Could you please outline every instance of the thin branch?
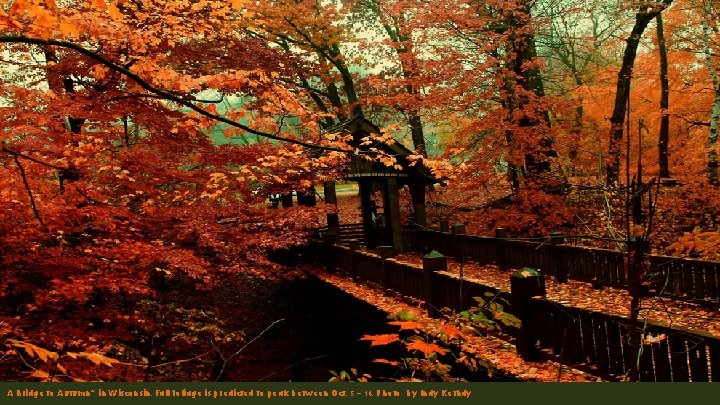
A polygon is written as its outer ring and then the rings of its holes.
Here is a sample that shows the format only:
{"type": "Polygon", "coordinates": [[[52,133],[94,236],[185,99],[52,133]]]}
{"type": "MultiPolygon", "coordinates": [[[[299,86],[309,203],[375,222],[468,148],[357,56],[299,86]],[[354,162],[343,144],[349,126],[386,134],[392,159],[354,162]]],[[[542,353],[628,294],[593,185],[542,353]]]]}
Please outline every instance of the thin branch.
{"type": "Polygon", "coordinates": [[[44,223],[40,215],[36,204],[35,199],[27,179],[26,174],[24,168],[20,162],[18,155],[14,155],[15,162],[18,167],[25,187],[28,194],[34,216],[45,231],[48,231],[48,229],[44,223]]]}
{"type": "Polygon", "coordinates": [[[313,357],[304,359],[292,364],[291,365],[279,370],[275,371],[272,373],[258,380],[260,382],[264,381],[269,378],[277,374],[292,368],[303,363],[316,360],[327,357],[329,355],[320,355],[313,357]]]}
{"type": "Polygon", "coordinates": [[[15,158],[20,157],[38,164],[51,168],[58,170],[68,170],[68,168],[63,167],[54,165],[37,159],[19,152],[9,149],[3,146],[2,151],[14,156],[15,158]]]}
{"type": "MultiPolygon", "coordinates": [[[[257,335],[251,340],[230,356],[226,358],[223,357],[223,364],[217,376],[216,381],[219,381],[224,371],[226,365],[230,360],[238,355],[245,349],[268,331],[277,324],[286,320],[286,318],[282,318],[277,320],[273,322],[261,332],[257,335]]],[[[222,356],[222,353],[219,354],[222,356]]]]}

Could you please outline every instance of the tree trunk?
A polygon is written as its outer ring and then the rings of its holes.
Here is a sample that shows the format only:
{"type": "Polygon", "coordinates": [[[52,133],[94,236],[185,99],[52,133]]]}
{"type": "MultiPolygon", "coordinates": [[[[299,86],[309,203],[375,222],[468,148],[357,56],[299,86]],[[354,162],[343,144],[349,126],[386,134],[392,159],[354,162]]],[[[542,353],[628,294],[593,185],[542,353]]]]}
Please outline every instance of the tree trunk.
{"type": "Polygon", "coordinates": [[[420,155],[427,156],[426,146],[425,141],[423,129],[422,121],[420,116],[414,113],[412,113],[409,118],[409,121],[411,129],[411,134],[414,148],[420,155]]]}
{"type": "Polygon", "coordinates": [[[668,157],[669,131],[669,91],[668,68],[668,61],[662,15],[658,14],[656,18],[657,28],[657,35],[659,52],[660,66],[661,98],[660,102],[661,114],[661,124],[658,143],[659,163],[659,176],[662,178],[670,177],[668,157]]]}
{"type": "Polygon", "coordinates": [[[657,3],[652,6],[644,6],[635,14],[635,23],[631,32],[626,41],[626,47],[623,56],[622,65],[618,74],[617,87],[614,108],[611,118],[611,133],[609,145],[609,161],[606,166],[606,179],[608,184],[617,183],[619,179],[621,148],[621,142],[623,138],[623,126],[627,111],[627,103],[629,99],[632,73],[638,46],[643,33],[649,23],[653,19],[673,1],[671,0],[663,0],[662,3],[657,3]]]}
{"type": "Polygon", "coordinates": [[[711,12],[711,1],[704,1],[703,35],[704,49],[706,66],[709,72],[714,90],[715,96],[711,112],[707,145],[708,154],[707,158],[708,174],[708,180],[710,184],[717,185],[720,183],[718,176],[718,163],[716,146],[717,142],[719,121],[720,121],[720,79],[714,65],[712,58],[712,53],[710,47],[710,38],[709,34],[710,30],[709,24],[709,20],[711,12]]]}
{"type": "MultiPolygon", "coordinates": [[[[518,80],[518,84],[524,89],[531,91],[538,100],[545,97],[544,84],[539,67],[533,66],[529,68],[525,64],[532,63],[538,56],[533,32],[527,32],[525,25],[530,24],[531,18],[530,2],[524,1],[522,5],[522,12],[526,21],[512,21],[511,25],[517,30],[523,30],[513,42],[516,54],[513,63],[513,71],[518,80]]],[[[525,112],[518,123],[522,127],[538,127],[540,134],[536,149],[525,154],[525,166],[528,174],[535,175],[549,171],[551,167],[550,160],[557,155],[553,147],[552,140],[549,136],[543,134],[542,123],[525,112]]],[[[521,110],[526,109],[531,102],[526,96],[519,96],[517,100],[517,108],[521,110]]],[[[545,126],[550,126],[549,110],[542,105],[542,115],[545,126]]]]}
{"type": "MultiPolygon", "coordinates": [[[[403,61],[402,55],[407,53],[412,52],[412,44],[402,45],[403,42],[409,43],[411,40],[408,36],[401,33],[397,19],[393,18],[395,26],[393,27],[386,23],[382,24],[384,29],[388,36],[395,44],[395,51],[398,56],[398,61],[401,66],[403,77],[407,80],[411,79],[415,74],[415,65],[416,60],[413,55],[411,66],[407,66],[403,61]]],[[[408,115],[408,121],[411,128],[411,136],[415,150],[423,156],[427,157],[426,145],[421,117],[417,111],[411,111],[408,115]]],[[[414,95],[418,94],[417,88],[410,83],[405,86],[407,94],[414,95]]],[[[381,15],[382,11],[377,3],[372,3],[372,10],[382,19],[381,15]]]]}

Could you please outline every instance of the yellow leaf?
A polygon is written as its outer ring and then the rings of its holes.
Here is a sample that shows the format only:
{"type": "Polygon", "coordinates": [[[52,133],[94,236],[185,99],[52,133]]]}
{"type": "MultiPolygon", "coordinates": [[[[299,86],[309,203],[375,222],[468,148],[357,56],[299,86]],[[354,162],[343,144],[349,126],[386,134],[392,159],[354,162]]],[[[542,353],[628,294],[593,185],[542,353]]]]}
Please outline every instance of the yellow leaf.
{"type": "Polygon", "coordinates": [[[40,370],[35,370],[34,372],[29,375],[32,377],[38,378],[42,380],[48,380],[50,376],[48,373],[40,370]]]}
{"type": "Polygon", "coordinates": [[[244,3],[244,0],[230,0],[231,5],[233,9],[238,10],[243,7],[244,3]]]}
{"type": "Polygon", "coordinates": [[[13,346],[24,349],[27,354],[32,357],[36,357],[46,363],[49,359],[53,360],[57,360],[59,356],[56,352],[50,351],[40,347],[27,342],[10,339],[9,341],[13,346]]]}
{"type": "Polygon", "coordinates": [[[98,353],[81,352],[79,353],[68,352],[67,355],[74,359],[79,357],[80,358],[84,358],[88,360],[97,365],[105,365],[111,368],[113,364],[119,363],[119,361],[102,355],[98,353]]]}

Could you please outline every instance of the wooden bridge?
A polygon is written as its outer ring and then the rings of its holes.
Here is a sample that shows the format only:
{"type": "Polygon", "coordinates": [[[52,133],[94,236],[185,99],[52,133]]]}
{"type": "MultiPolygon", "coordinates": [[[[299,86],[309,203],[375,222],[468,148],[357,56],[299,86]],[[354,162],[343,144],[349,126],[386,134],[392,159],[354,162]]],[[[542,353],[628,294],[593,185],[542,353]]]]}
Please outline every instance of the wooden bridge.
{"type": "MultiPolygon", "coordinates": [[[[627,373],[632,363],[639,361],[639,381],[706,382],[720,382],[720,339],[705,331],[686,329],[648,322],[643,326],[642,334],[667,337],[651,345],[642,345],[639,356],[631,359],[633,351],[629,345],[630,321],[626,318],[564,305],[536,296],[529,299],[529,310],[525,312],[524,327],[528,330],[512,330],[510,341],[516,343],[518,335],[530,331],[530,340],[542,349],[542,356],[610,380],[619,380],[627,373]]],[[[406,236],[408,248],[423,251],[434,249],[459,259],[495,264],[508,269],[527,266],[539,269],[545,276],[562,277],[564,271],[570,279],[621,288],[628,288],[623,253],[608,250],[584,248],[550,243],[520,241],[428,231],[417,231],[406,236]]],[[[475,305],[473,298],[487,292],[498,294],[512,303],[512,294],[468,280],[463,280],[447,272],[424,269],[366,251],[359,250],[357,245],[321,243],[322,260],[326,266],[395,291],[401,294],[425,300],[429,309],[448,308],[459,311],[475,305]]],[[[710,305],[718,304],[718,263],[651,255],[652,270],[659,275],[653,279],[653,292],[710,305]]],[[[509,312],[517,313],[517,307],[509,312]]]]}

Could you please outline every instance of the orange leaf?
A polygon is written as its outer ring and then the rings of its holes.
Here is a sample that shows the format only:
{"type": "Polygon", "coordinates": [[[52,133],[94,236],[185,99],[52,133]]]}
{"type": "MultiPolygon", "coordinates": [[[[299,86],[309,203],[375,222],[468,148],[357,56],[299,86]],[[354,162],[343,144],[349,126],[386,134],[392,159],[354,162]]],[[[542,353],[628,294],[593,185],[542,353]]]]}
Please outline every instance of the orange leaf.
{"type": "Polygon", "coordinates": [[[447,336],[452,339],[457,338],[466,339],[466,337],[456,326],[447,324],[448,325],[443,325],[439,327],[438,328],[439,331],[443,333],[447,336]]]}
{"type": "Polygon", "coordinates": [[[409,350],[416,350],[421,352],[427,357],[431,356],[433,353],[446,354],[447,350],[434,343],[427,343],[420,340],[416,340],[406,344],[406,348],[409,350]]]}
{"type": "Polygon", "coordinates": [[[418,322],[410,321],[394,321],[392,322],[388,322],[388,324],[398,326],[400,327],[400,330],[422,330],[424,326],[424,325],[418,322]]]}
{"type": "Polygon", "coordinates": [[[69,22],[63,21],[61,22],[60,23],[59,28],[62,34],[70,38],[75,38],[79,37],[80,33],[78,28],[73,24],[69,22]]]}
{"type": "Polygon", "coordinates": [[[383,364],[387,364],[393,366],[397,366],[401,364],[399,363],[401,362],[388,360],[386,359],[379,358],[377,359],[372,360],[372,362],[377,363],[383,364]]]}
{"type": "Polygon", "coordinates": [[[38,378],[42,380],[48,380],[50,376],[49,373],[46,372],[41,370],[34,370],[30,375],[30,377],[33,377],[38,378]]]}
{"type": "Polygon", "coordinates": [[[78,353],[68,352],[68,355],[73,358],[84,358],[88,360],[97,365],[103,364],[111,368],[114,363],[119,363],[119,361],[115,359],[110,358],[97,353],[82,352],[78,353]]]}
{"type": "Polygon", "coordinates": [[[107,7],[108,13],[112,19],[116,20],[120,20],[123,18],[123,14],[121,12],[114,4],[111,4],[107,7]]]}
{"type": "Polygon", "coordinates": [[[400,340],[399,335],[397,334],[384,334],[382,335],[364,335],[360,340],[370,341],[372,346],[386,345],[400,340]]]}

